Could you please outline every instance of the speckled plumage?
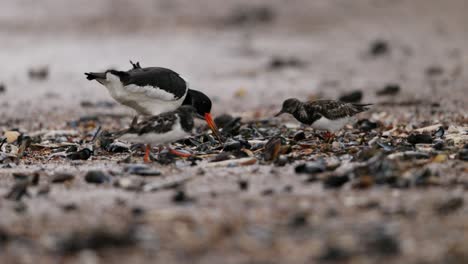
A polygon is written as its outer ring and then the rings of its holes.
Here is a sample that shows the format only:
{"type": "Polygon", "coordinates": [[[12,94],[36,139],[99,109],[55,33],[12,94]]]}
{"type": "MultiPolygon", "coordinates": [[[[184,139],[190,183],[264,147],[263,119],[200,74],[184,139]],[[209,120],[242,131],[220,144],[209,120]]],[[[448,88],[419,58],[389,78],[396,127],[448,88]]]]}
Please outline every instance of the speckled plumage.
{"type": "Polygon", "coordinates": [[[194,108],[190,106],[182,106],[174,111],[163,113],[159,115],[146,118],[140,122],[133,122],[129,129],[116,133],[116,138],[135,143],[160,144],[166,144],[181,139],[190,134],[194,126],[193,116],[195,112],[194,108]]]}
{"type": "Polygon", "coordinates": [[[332,100],[321,100],[306,102],[305,103],[293,98],[284,101],[281,111],[275,116],[277,116],[283,113],[290,113],[299,121],[304,124],[314,126],[314,125],[319,129],[334,131],[339,129],[345,125],[352,117],[361,112],[368,110],[369,104],[360,104],[348,103],[332,100]]]}

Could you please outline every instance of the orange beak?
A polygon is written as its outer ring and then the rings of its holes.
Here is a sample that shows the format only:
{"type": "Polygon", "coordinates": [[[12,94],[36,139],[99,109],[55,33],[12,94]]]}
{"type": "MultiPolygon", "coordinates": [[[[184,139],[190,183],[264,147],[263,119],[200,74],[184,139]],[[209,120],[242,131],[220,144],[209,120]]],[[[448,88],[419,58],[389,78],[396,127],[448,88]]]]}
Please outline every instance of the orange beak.
{"type": "Polygon", "coordinates": [[[215,123],[214,122],[210,113],[205,113],[204,117],[209,127],[212,131],[214,135],[215,135],[219,142],[223,142],[223,141],[220,134],[219,135],[219,131],[215,123]]]}

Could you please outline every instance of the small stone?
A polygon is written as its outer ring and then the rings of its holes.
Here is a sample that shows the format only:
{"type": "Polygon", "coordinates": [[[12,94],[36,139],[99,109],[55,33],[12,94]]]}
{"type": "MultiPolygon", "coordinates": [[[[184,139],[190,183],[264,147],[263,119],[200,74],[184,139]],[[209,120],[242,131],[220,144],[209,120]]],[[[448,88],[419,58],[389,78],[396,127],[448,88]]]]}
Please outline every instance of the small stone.
{"type": "Polygon", "coordinates": [[[194,202],[195,200],[194,198],[190,197],[186,194],[184,190],[177,190],[175,194],[173,195],[172,200],[175,203],[185,203],[194,202]]]}
{"type": "Polygon", "coordinates": [[[157,176],[161,175],[161,172],[159,170],[153,169],[145,165],[141,164],[128,164],[124,169],[125,172],[127,173],[145,177],[148,176],[157,176]]]}
{"type": "Polygon", "coordinates": [[[282,141],[281,137],[273,137],[265,144],[264,151],[263,150],[264,160],[267,161],[273,161],[277,159],[279,155],[281,149],[282,141]]]}
{"type": "Polygon", "coordinates": [[[369,53],[369,54],[376,57],[388,54],[390,50],[388,42],[384,40],[379,39],[374,41],[370,44],[369,53]]]}
{"type": "Polygon", "coordinates": [[[448,156],[444,154],[439,154],[435,156],[432,160],[432,162],[435,162],[440,163],[444,162],[448,160],[448,156]]]}
{"type": "Polygon", "coordinates": [[[240,190],[243,191],[247,191],[249,187],[249,182],[246,180],[240,180],[239,182],[238,180],[238,185],[240,190]]]}
{"type": "Polygon", "coordinates": [[[55,173],[51,178],[51,182],[54,183],[61,183],[71,181],[74,179],[74,175],[73,174],[65,173],[55,173]]]}
{"type": "Polygon", "coordinates": [[[110,176],[102,171],[98,170],[90,170],[92,171],[88,171],[85,176],[85,181],[89,183],[98,184],[107,183],[105,182],[110,182],[110,176]]]}
{"type": "Polygon", "coordinates": [[[216,117],[214,120],[215,123],[218,128],[222,129],[228,124],[235,119],[234,118],[232,115],[227,114],[223,114],[216,117]]]}
{"type": "Polygon", "coordinates": [[[114,186],[117,187],[127,190],[132,191],[138,191],[142,189],[144,184],[144,182],[134,179],[127,177],[123,177],[125,178],[120,178],[114,182],[114,186]]]}
{"type": "Polygon", "coordinates": [[[325,188],[339,188],[341,187],[350,180],[348,175],[333,175],[328,177],[324,180],[323,184],[325,188]]]}
{"type": "Polygon", "coordinates": [[[363,96],[363,95],[362,91],[358,90],[356,90],[348,93],[342,94],[339,98],[340,101],[350,103],[357,103],[361,101],[363,96]]]}
{"type": "Polygon", "coordinates": [[[294,141],[300,141],[306,139],[305,133],[303,131],[299,131],[295,133],[293,137],[294,141]]]}
{"type": "Polygon", "coordinates": [[[46,80],[49,74],[49,70],[47,66],[40,66],[42,67],[38,67],[29,69],[28,76],[29,74],[30,79],[41,80],[46,80]]]}
{"type": "Polygon", "coordinates": [[[433,148],[436,150],[443,150],[445,146],[445,145],[444,141],[440,140],[436,141],[433,145],[433,148]]]}
{"type": "Polygon", "coordinates": [[[313,174],[320,173],[325,171],[325,167],[322,163],[316,162],[306,162],[308,163],[301,164],[295,167],[295,172],[299,174],[313,174]]]}
{"type": "Polygon", "coordinates": [[[363,235],[368,254],[370,255],[383,256],[391,256],[398,255],[401,251],[400,244],[397,238],[393,235],[385,228],[381,226],[377,226],[379,227],[374,228],[367,234],[363,235]]]}
{"type": "Polygon", "coordinates": [[[308,214],[303,212],[300,212],[293,214],[289,221],[289,226],[293,228],[298,228],[306,226],[308,223],[308,214]]]}
{"type": "Polygon", "coordinates": [[[114,142],[108,145],[107,145],[106,149],[108,152],[117,153],[122,153],[129,152],[130,150],[130,146],[124,143],[120,142],[114,142]]]}
{"type": "Polygon", "coordinates": [[[275,164],[276,165],[282,167],[286,165],[289,161],[287,156],[283,155],[281,155],[276,159],[275,164]]]}
{"type": "Polygon", "coordinates": [[[340,247],[332,245],[327,245],[318,259],[319,262],[343,263],[344,263],[351,258],[351,253],[344,249],[340,247]]]}
{"type": "Polygon", "coordinates": [[[357,128],[361,130],[362,131],[368,132],[372,130],[377,128],[378,126],[378,124],[367,119],[361,119],[355,124],[355,128],[357,128]]]}
{"type": "Polygon", "coordinates": [[[270,188],[268,189],[266,189],[261,192],[261,195],[264,196],[269,196],[274,194],[274,190],[270,188]]]}
{"type": "Polygon", "coordinates": [[[464,201],[463,197],[452,197],[435,205],[434,210],[440,215],[447,215],[458,210],[463,207],[464,203],[464,201]]]}
{"type": "Polygon", "coordinates": [[[62,206],[63,211],[67,212],[76,211],[80,208],[75,204],[73,203],[68,203],[70,204],[66,204],[62,206]]]}
{"type": "Polygon", "coordinates": [[[29,181],[25,180],[20,180],[15,183],[10,190],[5,196],[5,198],[10,200],[19,201],[21,200],[23,196],[30,196],[28,191],[29,181]]]}
{"type": "Polygon", "coordinates": [[[433,140],[432,136],[430,134],[426,134],[420,133],[422,134],[412,134],[407,137],[407,142],[413,145],[418,144],[432,144],[433,140]]]}
{"type": "Polygon", "coordinates": [[[67,154],[67,158],[71,160],[85,160],[89,159],[92,153],[91,149],[85,148],[81,150],[76,152],[69,153],[67,154]]]}
{"type": "Polygon", "coordinates": [[[399,93],[401,88],[400,89],[400,85],[396,84],[387,84],[387,85],[382,88],[382,89],[377,91],[376,94],[376,95],[381,96],[393,96],[399,93]]]}
{"type": "Polygon", "coordinates": [[[251,149],[249,148],[251,148],[250,144],[246,141],[239,140],[235,140],[229,139],[228,141],[224,143],[223,150],[226,152],[239,150],[243,148],[251,149]]]}
{"type": "Polygon", "coordinates": [[[0,94],[3,93],[7,92],[6,91],[6,85],[2,83],[0,83],[0,94]]]}
{"type": "Polygon", "coordinates": [[[458,158],[459,160],[468,161],[468,149],[464,148],[465,149],[460,150],[458,154],[458,158]]]}
{"type": "Polygon", "coordinates": [[[434,136],[438,138],[442,138],[443,137],[445,133],[445,129],[441,126],[442,127],[439,127],[437,131],[434,133],[434,136]]]}
{"type": "Polygon", "coordinates": [[[16,141],[17,141],[17,140],[21,134],[20,132],[16,131],[5,131],[4,134],[5,139],[6,137],[6,142],[10,144],[16,141]]]}

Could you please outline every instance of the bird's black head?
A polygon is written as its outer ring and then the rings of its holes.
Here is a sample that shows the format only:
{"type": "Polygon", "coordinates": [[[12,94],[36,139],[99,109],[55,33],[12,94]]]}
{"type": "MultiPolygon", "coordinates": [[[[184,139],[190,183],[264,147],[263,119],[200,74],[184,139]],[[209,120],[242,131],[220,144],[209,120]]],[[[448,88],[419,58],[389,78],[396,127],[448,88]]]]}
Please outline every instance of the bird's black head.
{"type": "Polygon", "coordinates": [[[193,106],[196,110],[196,112],[200,118],[204,118],[205,114],[206,114],[211,112],[212,104],[211,100],[204,93],[195,90],[189,89],[186,97],[183,103],[183,105],[189,105],[193,106]]]}
{"type": "Polygon", "coordinates": [[[189,89],[185,99],[182,105],[190,105],[194,107],[196,111],[196,115],[197,117],[205,120],[215,136],[221,141],[221,137],[219,133],[218,129],[212,118],[211,113],[212,103],[210,99],[204,93],[195,90],[189,89]]]}
{"type": "Polygon", "coordinates": [[[276,114],[275,116],[278,116],[284,113],[288,113],[292,114],[297,111],[297,110],[302,103],[302,102],[297,99],[293,98],[292,98],[285,100],[283,103],[281,111],[276,114]]]}

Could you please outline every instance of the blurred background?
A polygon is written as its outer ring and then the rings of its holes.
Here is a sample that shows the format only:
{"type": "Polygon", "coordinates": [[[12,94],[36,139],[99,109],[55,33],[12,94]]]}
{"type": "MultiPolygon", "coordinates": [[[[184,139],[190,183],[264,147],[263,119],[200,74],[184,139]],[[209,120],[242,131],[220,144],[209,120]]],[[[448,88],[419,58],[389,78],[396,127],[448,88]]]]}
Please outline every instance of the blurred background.
{"type": "MultiPolygon", "coordinates": [[[[467,5],[465,0],[270,0],[247,0],[227,1],[205,0],[194,1],[184,0],[77,0],[73,1],[51,0],[2,0],[0,4],[0,82],[3,87],[0,97],[1,109],[4,116],[42,117],[46,112],[61,119],[60,114],[73,114],[80,111],[84,101],[112,101],[105,88],[94,82],[86,81],[84,71],[98,71],[113,68],[125,70],[130,68],[129,60],[138,61],[144,66],[160,66],[170,68],[178,72],[195,88],[206,92],[215,102],[213,112],[218,113],[229,111],[270,111],[287,97],[314,98],[335,98],[345,92],[357,89],[364,91],[364,101],[375,102],[375,91],[393,82],[401,86],[403,96],[420,98],[424,96],[443,101],[449,88],[452,95],[451,104],[456,106],[467,102],[456,94],[463,94],[466,71],[462,68],[467,60],[467,5]],[[433,73],[457,77],[441,88],[427,77],[433,73]]],[[[118,107],[118,111],[128,111],[118,107]]]]}

